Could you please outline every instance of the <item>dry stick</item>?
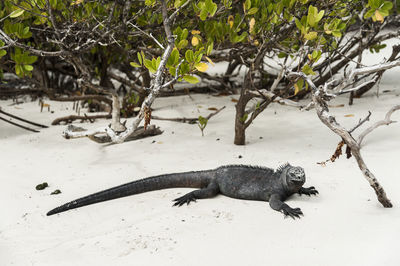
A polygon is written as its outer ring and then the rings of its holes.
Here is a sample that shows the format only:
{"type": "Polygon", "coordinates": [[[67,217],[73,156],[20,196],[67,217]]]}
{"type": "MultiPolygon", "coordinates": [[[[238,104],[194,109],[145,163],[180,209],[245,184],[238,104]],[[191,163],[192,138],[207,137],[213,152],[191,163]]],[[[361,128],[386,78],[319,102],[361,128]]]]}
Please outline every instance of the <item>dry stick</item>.
{"type": "Polygon", "coordinates": [[[363,124],[368,121],[369,121],[369,119],[372,113],[369,111],[368,110],[368,115],[363,119],[362,120],[360,119],[358,124],[355,126],[350,130],[349,129],[349,133],[352,133],[354,131],[363,124]]]}
{"type": "MultiPolygon", "coordinates": [[[[111,118],[111,114],[101,115],[99,115],[87,116],[85,113],[84,116],[75,115],[65,116],[67,117],[62,117],[55,119],[52,123],[52,125],[57,125],[61,123],[62,122],[71,122],[75,120],[80,120],[84,121],[85,120],[89,120],[90,122],[95,119],[105,118],[107,119],[111,118]]],[[[67,136],[66,138],[68,138],[67,136]]]]}
{"type": "Polygon", "coordinates": [[[11,114],[4,111],[0,109],[0,113],[4,114],[5,115],[9,116],[13,118],[24,122],[29,124],[43,128],[48,128],[48,126],[43,125],[27,120],[11,114]]]}
{"type": "MultiPolygon", "coordinates": [[[[186,117],[180,118],[165,118],[156,116],[152,116],[152,119],[155,120],[160,120],[177,122],[193,124],[197,122],[198,120],[198,118],[184,118],[186,117]]],[[[223,106],[223,107],[219,109],[214,112],[210,113],[207,117],[204,117],[208,120],[212,117],[214,116],[224,109],[227,106],[223,106]]]]}
{"type": "MultiPolygon", "coordinates": [[[[318,117],[325,125],[344,140],[356,160],[358,165],[364,176],[376,193],[378,200],[385,208],[389,208],[393,206],[389,199],[388,199],[384,190],[376,178],[366,165],[361,155],[360,150],[361,148],[359,144],[349,132],[336,121],[335,117],[330,114],[327,101],[335,95],[329,94],[325,91],[324,86],[317,88],[310,78],[301,72],[292,72],[287,75],[291,79],[295,77],[301,77],[309,84],[312,89],[312,97],[318,117]]],[[[370,73],[384,69],[388,69],[397,65],[400,61],[395,64],[381,64],[381,68],[376,66],[359,68],[353,71],[349,77],[353,78],[359,74],[370,73]]],[[[343,83],[337,86],[342,88],[342,84],[348,82],[348,80],[343,80],[343,83]]]]}
{"type": "Polygon", "coordinates": [[[379,121],[374,124],[365,130],[359,135],[358,140],[358,145],[361,146],[363,140],[366,135],[370,133],[375,129],[380,126],[386,125],[390,125],[392,123],[397,122],[392,120],[391,121],[391,116],[395,111],[400,110],[400,105],[395,105],[397,106],[392,107],[387,113],[384,120],[379,121]]]}
{"type": "Polygon", "coordinates": [[[2,117],[0,117],[0,120],[2,120],[6,122],[16,126],[24,129],[30,131],[37,133],[40,132],[34,129],[32,129],[28,127],[23,126],[11,121],[6,119],[2,117]]]}

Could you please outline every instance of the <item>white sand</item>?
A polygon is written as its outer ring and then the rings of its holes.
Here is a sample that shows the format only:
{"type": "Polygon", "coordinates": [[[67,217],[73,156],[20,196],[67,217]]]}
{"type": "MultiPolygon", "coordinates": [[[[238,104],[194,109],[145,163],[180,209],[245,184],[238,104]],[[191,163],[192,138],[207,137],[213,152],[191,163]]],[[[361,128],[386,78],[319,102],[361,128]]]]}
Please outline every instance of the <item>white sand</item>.
{"type": "MultiPolygon", "coordinates": [[[[400,182],[398,166],[400,155],[400,124],[379,128],[366,138],[362,153],[370,169],[380,181],[395,207],[386,210],[377,201],[373,191],[363,177],[354,160],[342,158],[324,167],[315,164],[330,157],[340,139],[319,122],[314,110],[303,113],[293,108],[274,104],[266,109],[247,130],[247,146],[233,146],[234,104],[229,97],[217,97],[192,94],[192,99],[187,96],[157,99],[154,106],[157,110],[152,114],[167,117],[193,117],[209,114],[208,107],[228,107],[210,120],[203,138],[197,125],[192,125],[162,121],[152,121],[165,131],[162,135],[117,145],[103,146],[86,139],[66,140],[60,136],[65,126],[53,126],[37,134],[20,129],[0,121],[0,152],[1,178],[0,209],[5,211],[0,220],[0,265],[210,265],[400,265],[398,242],[400,238],[400,182]],[[307,176],[306,185],[314,186],[321,192],[316,198],[295,195],[286,202],[291,206],[301,208],[305,215],[301,220],[284,219],[282,214],[272,210],[266,202],[241,201],[221,196],[173,209],[171,200],[191,190],[175,189],[152,192],[93,205],[49,217],[45,215],[48,210],[79,197],[137,179],[158,174],[213,168],[225,164],[249,164],[275,167],[287,161],[305,168],[307,176]],[[35,191],[35,185],[47,181],[50,187],[42,191],[35,191]],[[49,195],[54,189],[60,189],[63,194],[49,195]]],[[[379,90],[392,90],[377,97],[372,93],[361,99],[355,99],[355,105],[330,109],[341,123],[349,128],[366,115],[368,110],[372,111],[371,123],[383,118],[387,110],[400,102],[399,70],[386,73],[379,90]],[[355,117],[344,117],[352,113],[355,117]]],[[[48,125],[55,118],[72,113],[70,103],[49,102],[54,113],[41,112],[36,101],[10,107],[11,101],[1,101],[2,110],[48,125]]],[[[105,125],[109,121],[99,120],[94,124],[82,124],[87,128],[105,125]]],[[[331,104],[347,103],[347,97],[340,97],[331,104]]],[[[400,121],[400,111],[391,118],[400,121]]]]}

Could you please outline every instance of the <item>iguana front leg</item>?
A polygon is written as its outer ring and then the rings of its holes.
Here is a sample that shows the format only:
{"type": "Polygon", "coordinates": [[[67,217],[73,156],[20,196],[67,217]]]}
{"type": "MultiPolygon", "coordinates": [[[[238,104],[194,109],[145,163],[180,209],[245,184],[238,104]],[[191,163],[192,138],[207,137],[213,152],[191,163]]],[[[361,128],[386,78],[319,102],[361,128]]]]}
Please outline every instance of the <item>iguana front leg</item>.
{"type": "Polygon", "coordinates": [[[207,187],[202,189],[196,190],[186,194],[181,197],[174,199],[175,203],[174,202],[173,206],[181,206],[186,203],[188,205],[190,202],[194,201],[195,203],[196,199],[199,199],[210,198],[216,196],[219,192],[219,188],[217,183],[215,182],[211,182],[207,187]]]}
{"type": "Polygon", "coordinates": [[[296,218],[300,218],[300,215],[304,215],[303,214],[300,208],[292,208],[283,202],[282,203],[281,196],[278,194],[272,194],[269,200],[270,207],[275,210],[281,212],[285,215],[285,217],[289,216],[294,219],[296,218]]]}
{"type": "Polygon", "coordinates": [[[298,192],[299,195],[303,195],[304,194],[309,196],[311,195],[315,195],[320,193],[315,189],[316,188],[312,186],[312,187],[307,188],[301,187],[299,191],[298,192]]]}

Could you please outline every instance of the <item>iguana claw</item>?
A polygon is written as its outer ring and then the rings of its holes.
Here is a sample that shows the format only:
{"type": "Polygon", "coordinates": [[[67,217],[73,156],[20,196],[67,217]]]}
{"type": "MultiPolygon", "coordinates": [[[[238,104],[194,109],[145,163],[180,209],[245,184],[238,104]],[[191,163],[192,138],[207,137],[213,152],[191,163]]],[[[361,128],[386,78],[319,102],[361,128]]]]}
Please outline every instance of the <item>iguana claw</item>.
{"type": "Polygon", "coordinates": [[[298,192],[299,195],[303,195],[304,194],[309,196],[319,194],[319,192],[315,189],[316,188],[312,186],[308,188],[306,188],[302,187],[298,192]]]}
{"type": "Polygon", "coordinates": [[[300,208],[291,208],[287,206],[288,207],[283,208],[282,211],[285,216],[285,218],[289,216],[290,217],[294,219],[297,218],[301,218],[300,215],[304,215],[303,214],[300,208]]]}
{"type": "Polygon", "coordinates": [[[192,193],[188,193],[176,199],[174,199],[175,203],[174,202],[173,206],[179,206],[179,207],[186,203],[188,206],[192,201],[196,202],[196,199],[192,193]]]}

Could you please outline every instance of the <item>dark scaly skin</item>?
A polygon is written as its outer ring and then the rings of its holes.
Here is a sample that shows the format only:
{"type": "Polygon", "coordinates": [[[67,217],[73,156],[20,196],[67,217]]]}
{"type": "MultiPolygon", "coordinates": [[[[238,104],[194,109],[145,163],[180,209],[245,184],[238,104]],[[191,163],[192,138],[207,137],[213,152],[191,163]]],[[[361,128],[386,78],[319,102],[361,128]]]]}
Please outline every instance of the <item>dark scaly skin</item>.
{"type": "Polygon", "coordinates": [[[275,171],[271,168],[240,165],[232,165],[222,166],[212,170],[199,171],[169,174],[150,177],[125,184],[109,189],[75,200],[49,211],[47,215],[51,215],[72,209],[96,203],[114,199],[146,192],[170,188],[187,187],[200,188],[175,199],[175,206],[181,206],[200,199],[211,198],[219,194],[238,199],[265,201],[269,202],[271,208],[282,213],[286,216],[293,218],[299,218],[304,213],[298,208],[292,208],[283,202],[294,193],[309,195],[307,196],[318,194],[314,187],[304,188],[305,176],[303,168],[299,167],[293,167],[289,163],[280,167],[275,171]]]}

